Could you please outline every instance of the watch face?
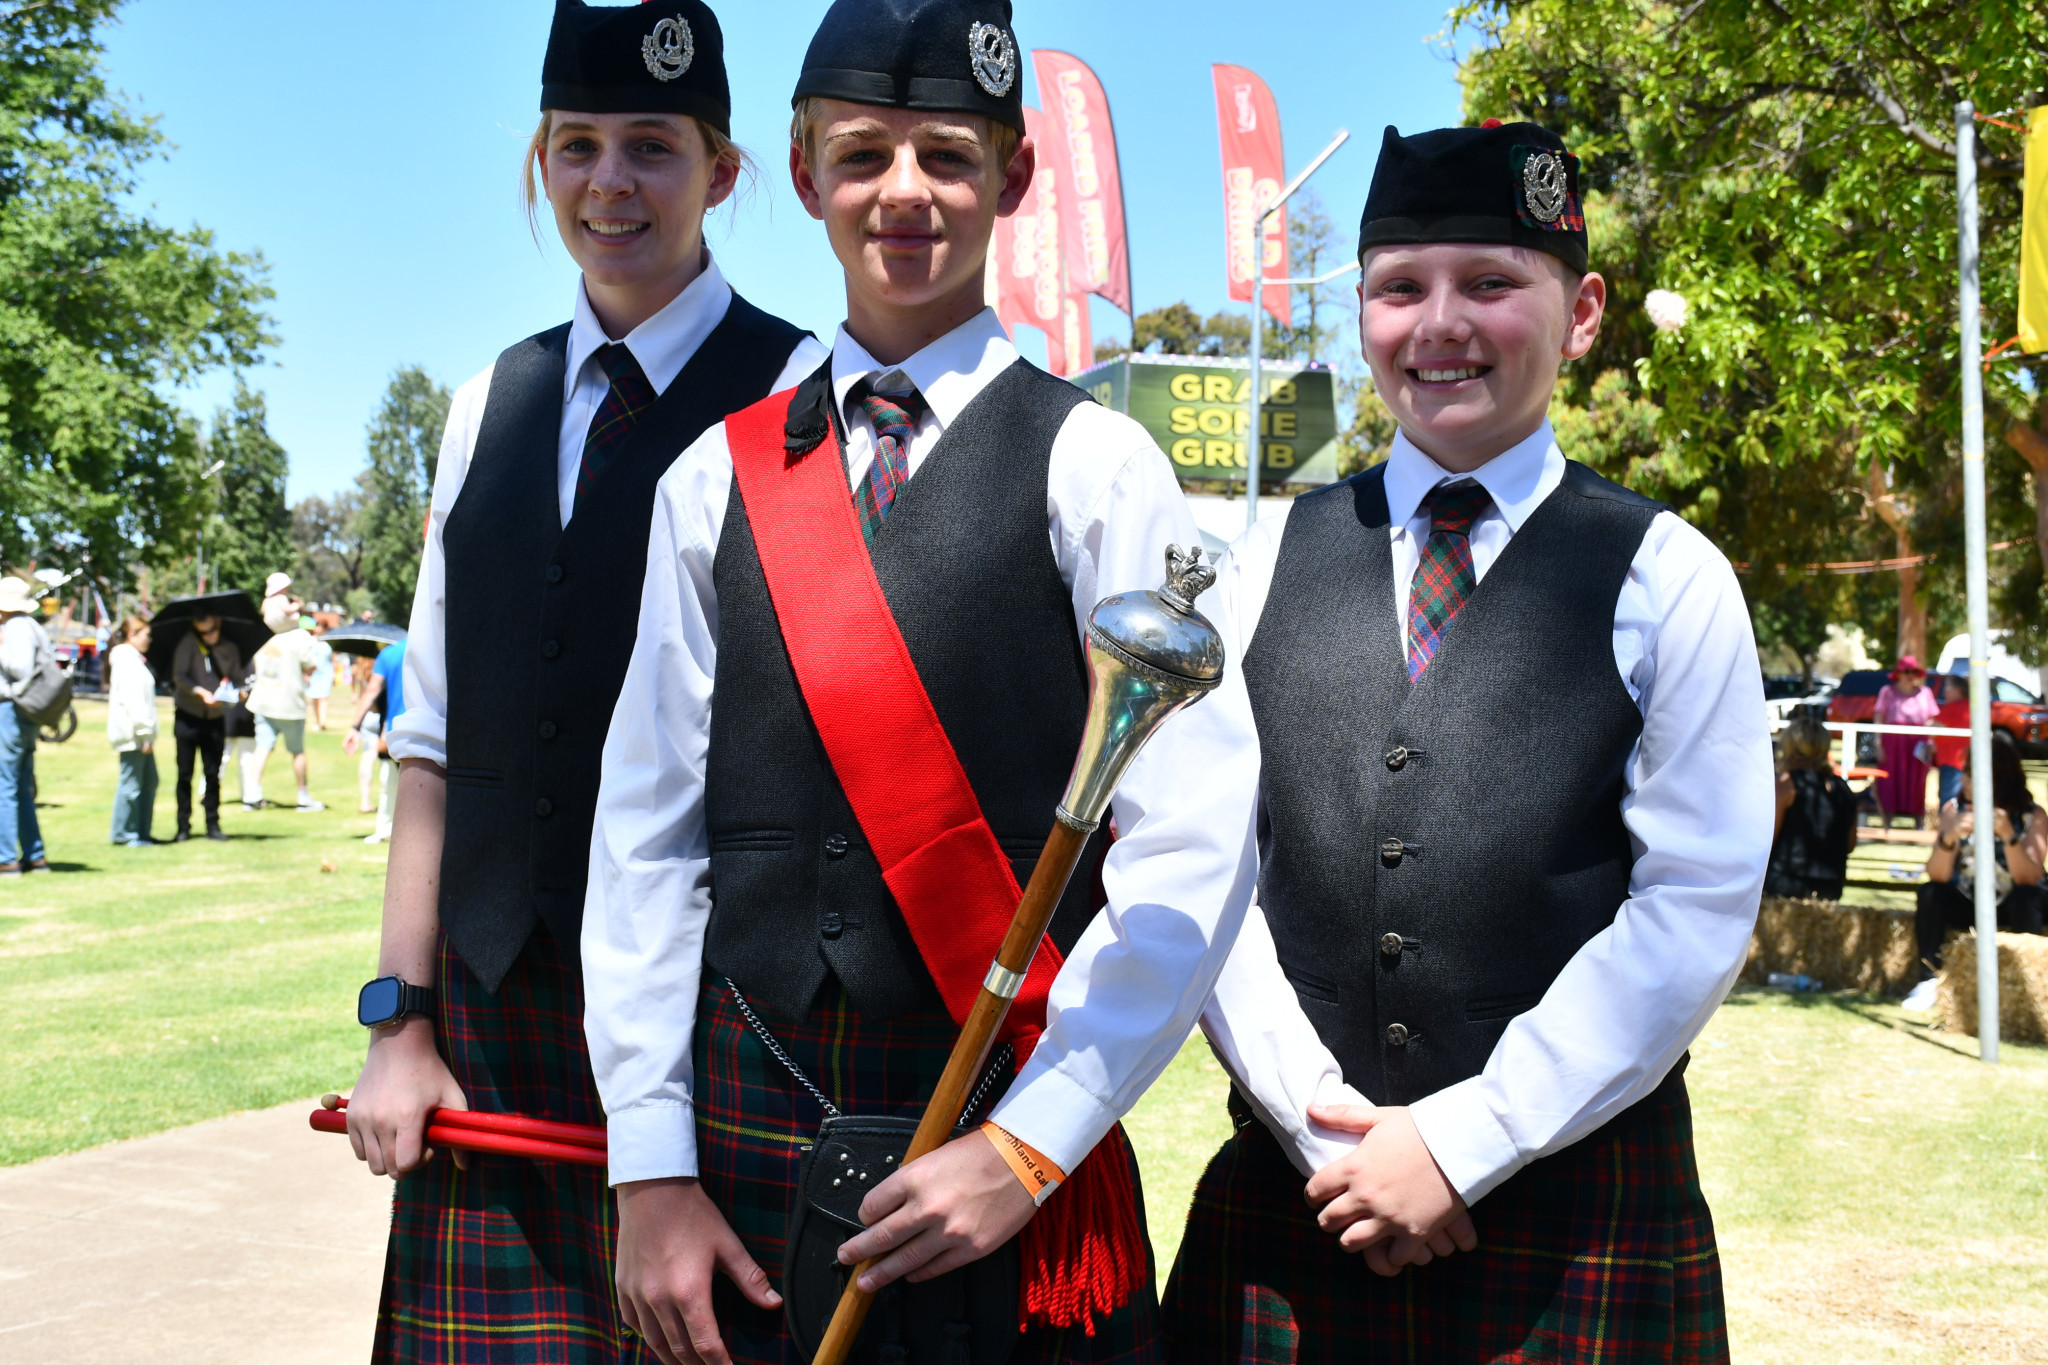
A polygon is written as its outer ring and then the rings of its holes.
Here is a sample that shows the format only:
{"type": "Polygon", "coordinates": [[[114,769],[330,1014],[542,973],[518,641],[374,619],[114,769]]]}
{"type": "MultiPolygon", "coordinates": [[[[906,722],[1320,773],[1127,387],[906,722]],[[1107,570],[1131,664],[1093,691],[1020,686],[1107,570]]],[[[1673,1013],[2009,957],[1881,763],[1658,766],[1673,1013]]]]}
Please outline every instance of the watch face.
{"type": "Polygon", "coordinates": [[[398,1016],[401,994],[401,981],[395,976],[374,979],[363,987],[359,996],[358,1011],[359,1023],[366,1027],[376,1027],[390,1022],[398,1016]]]}

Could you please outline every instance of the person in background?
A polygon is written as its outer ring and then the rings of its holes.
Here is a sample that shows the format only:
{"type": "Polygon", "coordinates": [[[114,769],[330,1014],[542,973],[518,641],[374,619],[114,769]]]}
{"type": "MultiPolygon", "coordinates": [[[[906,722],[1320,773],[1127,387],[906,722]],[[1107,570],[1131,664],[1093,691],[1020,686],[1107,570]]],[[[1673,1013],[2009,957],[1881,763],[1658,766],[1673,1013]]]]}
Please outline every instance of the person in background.
{"type": "Polygon", "coordinates": [[[1831,735],[1819,721],[1804,716],[1788,724],[1782,739],[1780,769],[1777,779],[1777,827],[1764,882],[1765,896],[1840,900],[1849,853],[1856,845],[1856,796],[1834,770],[1830,755],[1831,735]]]}
{"type": "MultiPolygon", "coordinates": [[[[2043,884],[2044,868],[2048,868],[2048,820],[2028,789],[2018,749],[2008,734],[1992,732],[1992,772],[1997,929],[2007,932],[2042,934],[2048,905],[2048,887],[2043,884]]],[[[1915,931],[1924,979],[1906,996],[1905,1009],[1931,1010],[1947,932],[1975,926],[1975,879],[1974,818],[1967,781],[1956,798],[1942,805],[1937,822],[1937,840],[1926,865],[1927,882],[1918,888],[1915,931]]]]}
{"type": "MultiPolygon", "coordinates": [[[[1962,790],[1967,765],[1970,741],[1967,736],[1938,736],[1930,740],[1938,781],[1937,810],[1958,798],[1962,790]]],[[[1941,676],[1941,701],[1934,723],[1941,728],[1968,729],[1970,725],[1968,667],[1967,660],[1958,660],[1955,672],[1941,676]]]]}
{"type": "Polygon", "coordinates": [[[358,769],[358,814],[371,814],[378,808],[370,796],[381,751],[382,715],[380,705],[382,684],[374,672],[374,657],[357,655],[350,666],[352,691],[357,703],[348,733],[344,738],[344,751],[351,754],[360,750],[358,769]]]}
{"type": "MultiPolygon", "coordinates": [[[[1911,816],[1916,829],[1924,827],[1929,762],[1916,751],[1928,741],[1911,735],[1883,734],[1881,738],[1882,765],[1887,775],[1876,780],[1875,791],[1886,825],[1896,813],[1911,816]]],[[[1924,727],[1933,724],[1939,705],[1933,692],[1925,686],[1925,670],[1914,655],[1901,656],[1890,676],[1891,681],[1879,691],[1874,719],[1880,725],[1924,727]]]]}
{"type": "Polygon", "coordinates": [[[190,633],[178,642],[173,659],[174,733],[177,757],[175,842],[191,838],[192,788],[195,759],[199,765],[207,838],[225,841],[219,818],[220,791],[224,778],[227,696],[238,709],[242,698],[234,683],[243,670],[238,646],[224,638],[219,616],[196,617],[190,633]]]}
{"type": "Polygon", "coordinates": [[[153,746],[158,732],[156,681],[145,657],[150,645],[151,627],[141,616],[129,616],[122,624],[122,640],[110,653],[107,731],[120,765],[110,833],[112,844],[133,847],[153,846],[151,831],[159,774],[153,746]]]}
{"type": "MultiPolygon", "coordinates": [[[[395,799],[392,775],[395,768],[383,733],[398,721],[405,711],[403,680],[405,641],[399,641],[382,649],[371,666],[368,684],[359,689],[359,700],[354,723],[344,741],[345,752],[354,752],[360,744],[366,759],[376,758],[379,780],[378,819],[374,831],[363,840],[367,843],[388,843],[391,834],[395,799]]],[[[362,808],[368,810],[368,776],[359,775],[359,792],[362,808]]]]}
{"type": "MultiPolygon", "coordinates": [[[[38,728],[12,704],[0,705],[0,877],[49,869],[35,808],[34,753],[38,728]]],[[[34,615],[38,602],[28,582],[11,575],[0,577],[0,681],[9,700],[19,695],[54,649],[34,615]]]]}
{"type": "Polygon", "coordinates": [[[314,617],[306,616],[301,619],[302,626],[312,638],[314,666],[307,683],[306,696],[308,711],[316,729],[323,732],[327,729],[326,707],[335,682],[335,668],[332,648],[321,639],[327,628],[314,617]]]}
{"type": "Polygon", "coordinates": [[[301,600],[288,592],[293,581],[289,574],[274,571],[267,578],[260,610],[261,617],[268,623],[274,615],[289,615],[294,619],[299,615],[302,605],[301,600]]]}
{"type": "MultiPolygon", "coordinates": [[[[269,596],[265,621],[276,634],[259,649],[254,659],[254,678],[248,704],[256,719],[256,744],[245,768],[253,771],[257,791],[254,805],[262,804],[261,775],[270,753],[280,741],[291,755],[292,770],[297,781],[297,809],[302,812],[324,811],[325,805],[312,797],[308,787],[308,762],[304,746],[307,683],[316,666],[315,641],[300,625],[295,607],[275,596],[269,596]]],[[[244,794],[247,805],[249,783],[245,777],[244,794]]]]}

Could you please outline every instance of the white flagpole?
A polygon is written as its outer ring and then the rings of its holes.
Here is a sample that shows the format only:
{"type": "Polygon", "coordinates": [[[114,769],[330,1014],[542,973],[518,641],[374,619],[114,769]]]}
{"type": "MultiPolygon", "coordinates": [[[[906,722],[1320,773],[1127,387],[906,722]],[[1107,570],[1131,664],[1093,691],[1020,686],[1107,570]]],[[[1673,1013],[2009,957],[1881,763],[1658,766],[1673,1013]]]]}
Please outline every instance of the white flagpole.
{"type": "Polygon", "coordinates": [[[1962,449],[1966,535],[1967,611],[1970,637],[1971,793],[1975,815],[1973,835],[1978,1027],[1981,1060],[1996,1064],[1999,1050],[1999,990],[1997,958],[1994,799],[1990,722],[1988,594],[1980,308],[1977,174],[1974,140],[1975,106],[1966,100],[1955,107],[1960,281],[1962,449]]]}

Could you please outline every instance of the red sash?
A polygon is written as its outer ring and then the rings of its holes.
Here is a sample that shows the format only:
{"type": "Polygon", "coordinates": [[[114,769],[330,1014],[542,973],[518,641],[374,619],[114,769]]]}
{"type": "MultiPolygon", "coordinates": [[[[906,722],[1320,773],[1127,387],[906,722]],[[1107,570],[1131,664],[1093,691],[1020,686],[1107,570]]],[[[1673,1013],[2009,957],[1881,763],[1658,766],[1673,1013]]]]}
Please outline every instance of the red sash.
{"type": "MultiPolygon", "coordinates": [[[[787,452],[784,431],[792,389],[727,418],[726,431],[736,477],[794,675],[832,767],[955,1024],[964,1022],[1023,895],[919,677],[875,574],[855,513],[840,447],[828,423],[823,444],[800,456],[787,452]]],[[[1006,1018],[1001,1037],[1015,1045],[1020,1065],[1044,1029],[1047,994],[1063,958],[1051,941],[1044,941],[1006,1018]]]]}
{"type": "MultiPolygon", "coordinates": [[[[833,769],[954,1022],[963,1024],[1023,895],[930,701],[879,584],[858,524],[839,443],[828,421],[821,445],[792,455],[785,436],[793,389],[726,418],[726,434],[736,481],[798,686],[833,769]]],[[[1138,1219],[1127,1142],[1116,1126],[1021,1233],[1024,1268],[1020,1325],[1082,1326],[1092,1337],[1096,1318],[1121,1306],[1148,1281],[1149,1265],[1138,1219]]],[[[1021,1066],[1045,1029],[1048,990],[1063,961],[1054,943],[1043,940],[1002,1028],[1021,1066]]]]}

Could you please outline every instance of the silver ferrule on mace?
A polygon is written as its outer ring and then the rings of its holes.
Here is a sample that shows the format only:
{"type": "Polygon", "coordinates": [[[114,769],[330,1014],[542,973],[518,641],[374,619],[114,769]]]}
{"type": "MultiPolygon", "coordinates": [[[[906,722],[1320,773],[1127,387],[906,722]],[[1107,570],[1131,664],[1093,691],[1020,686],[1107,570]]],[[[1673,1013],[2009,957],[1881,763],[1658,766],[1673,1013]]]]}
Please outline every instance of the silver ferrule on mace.
{"type": "Polygon", "coordinates": [[[1219,632],[1194,606],[1196,598],[1214,582],[1214,571],[1202,563],[1201,549],[1168,546],[1166,554],[1168,577],[1162,589],[1117,594],[1102,599],[1090,614],[1085,646],[1091,675],[1090,704],[1075,767],[1057,813],[1062,823],[1090,832],[1098,826],[1117,786],[1147,740],[1170,716],[1217,687],[1223,679],[1226,652],[1219,632]]]}

